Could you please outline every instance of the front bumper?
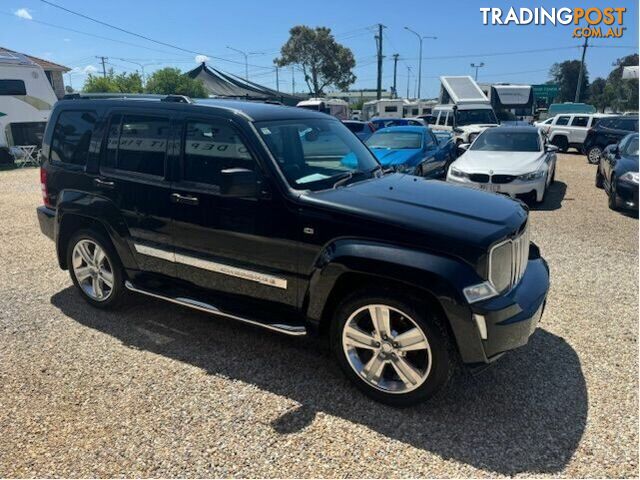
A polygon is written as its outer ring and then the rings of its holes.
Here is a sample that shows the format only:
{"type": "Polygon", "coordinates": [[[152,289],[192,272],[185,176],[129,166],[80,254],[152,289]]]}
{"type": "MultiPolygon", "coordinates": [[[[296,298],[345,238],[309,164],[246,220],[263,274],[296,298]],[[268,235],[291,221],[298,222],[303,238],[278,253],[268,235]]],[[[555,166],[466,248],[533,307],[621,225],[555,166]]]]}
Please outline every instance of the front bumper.
{"type": "Polygon", "coordinates": [[[546,181],[545,177],[531,181],[527,181],[515,180],[511,182],[499,184],[487,183],[481,183],[473,182],[468,179],[447,175],[447,182],[454,184],[478,189],[490,192],[508,195],[513,198],[524,196],[534,193],[536,196],[536,200],[541,201],[543,196],[546,181]]]}
{"type": "Polygon", "coordinates": [[[37,207],[37,215],[41,231],[45,235],[52,240],[55,240],[55,217],[56,211],[44,205],[37,207]]]}
{"type": "Polygon", "coordinates": [[[620,202],[620,206],[627,209],[634,210],[638,210],[639,201],[638,196],[638,192],[639,188],[637,184],[627,181],[618,180],[616,187],[616,192],[620,202]]]}
{"type": "Polygon", "coordinates": [[[521,281],[511,290],[499,296],[480,302],[469,305],[460,310],[449,309],[448,313],[462,360],[466,364],[476,365],[487,364],[498,358],[503,353],[525,345],[537,327],[542,316],[550,284],[548,263],[540,256],[538,247],[532,243],[527,267],[521,281]],[[483,325],[478,325],[477,316],[481,316],[483,325]]]}

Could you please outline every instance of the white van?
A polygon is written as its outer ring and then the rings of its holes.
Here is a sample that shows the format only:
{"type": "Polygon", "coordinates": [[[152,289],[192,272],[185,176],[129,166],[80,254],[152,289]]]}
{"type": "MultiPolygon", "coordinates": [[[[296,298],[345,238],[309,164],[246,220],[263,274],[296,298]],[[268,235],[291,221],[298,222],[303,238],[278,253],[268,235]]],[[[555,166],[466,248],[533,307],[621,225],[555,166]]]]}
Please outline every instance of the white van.
{"type": "Polygon", "coordinates": [[[499,123],[492,107],[486,104],[463,104],[459,105],[445,104],[443,105],[438,105],[432,110],[433,122],[430,126],[434,130],[440,130],[451,131],[455,140],[456,144],[471,143],[483,131],[487,128],[498,126],[499,123]]]}
{"type": "Polygon", "coordinates": [[[320,98],[310,98],[310,99],[299,102],[296,106],[300,108],[326,113],[335,117],[341,120],[350,120],[350,106],[346,101],[338,99],[320,98]]]}
{"type": "Polygon", "coordinates": [[[57,99],[53,89],[47,78],[43,69],[23,55],[18,53],[2,51],[0,55],[0,163],[12,162],[13,158],[10,153],[10,148],[16,145],[41,145],[44,129],[52,108],[57,99]]]}

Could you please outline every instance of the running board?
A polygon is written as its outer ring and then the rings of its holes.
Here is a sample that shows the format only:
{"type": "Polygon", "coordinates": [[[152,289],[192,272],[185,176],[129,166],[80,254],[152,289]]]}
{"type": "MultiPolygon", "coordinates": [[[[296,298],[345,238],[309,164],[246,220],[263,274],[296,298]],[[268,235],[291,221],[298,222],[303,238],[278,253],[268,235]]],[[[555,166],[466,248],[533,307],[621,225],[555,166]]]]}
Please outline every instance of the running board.
{"type": "Polygon", "coordinates": [[[301,336],[306,335],[306,331],[305,327],[292,325],[280,324],[273,324],[263,323],[221,311],[216,307],[207,303],[185,297],[172,297],[148,290],[142,289],[135,286],[129,281],[125,281],[125,287],[130,291],[167,301],[176,304],[205,312],[210,314],[222,316],[233,319],[238,321],[284,334],[294,336],[301,336]]]}

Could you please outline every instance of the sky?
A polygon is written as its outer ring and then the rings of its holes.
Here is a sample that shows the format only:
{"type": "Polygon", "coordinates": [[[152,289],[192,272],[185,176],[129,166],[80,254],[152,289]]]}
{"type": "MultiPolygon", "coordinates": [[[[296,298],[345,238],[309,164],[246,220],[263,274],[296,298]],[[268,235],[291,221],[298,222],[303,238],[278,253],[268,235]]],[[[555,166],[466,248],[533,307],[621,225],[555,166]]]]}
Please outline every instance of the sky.
{"type": "MultiPolygon", "coordinates": [[[[507,11],[511,7],[626,7],[623,38],[594,39],[587,51],[586,62],[590,79],[608,75],[616,58],[638,52],[638,0],[574,2],[544,1],[535,2],[494,0],[490,3],[482,1],[370,0],[363,2],[326,0],[319,2],[280,0],[262,1],[176,0],[110,0],[106,1],[50,0],[65,8],[179,48],[161,45],[102,25],[61,10],[38,0],[0,0],[0,46],[50,60],[74,69],[70,75],[65,75],[65,83],[80,89],[88,73],[102,71],[98,56],[108,57],[107,66],[117,72],[141,70],[142,64],[147,75],[160,67],[173,66],[185,71],[194,68],[204,56],[209,64],[224,71],[244,76],[244,57],[228,47],[249,52],[249,79],[275,89],[276,79],[273,62],[293,25],[324,26],[331,28],[338,42],[351,49],[356,59],[356,82],[351,89],[376,87],[376,24],[383,23],[383,89],[393,85],[393,54],[399,53],[397,78],[399,94],[415,96],[418,65],[418,38],[403,27],[409,27],[422,35],[438,37],[423,40],[422,98],[437,97],[440,75],[475,75],[471,63],[484,63],[478,74],[478,81],[537,84],[547,82],[549,68],[553,63],[580,58],[583,39],[572,38],[572,26],[513,25],[505,26],[483,25],[480,7],[499,7],[507,11]]],[[[292,87],[292,69],[280,69],[280,90],[290,92],[292,87]]],[[[295,72],[296,91],[305,91],[302,73],[295,72]]]]}

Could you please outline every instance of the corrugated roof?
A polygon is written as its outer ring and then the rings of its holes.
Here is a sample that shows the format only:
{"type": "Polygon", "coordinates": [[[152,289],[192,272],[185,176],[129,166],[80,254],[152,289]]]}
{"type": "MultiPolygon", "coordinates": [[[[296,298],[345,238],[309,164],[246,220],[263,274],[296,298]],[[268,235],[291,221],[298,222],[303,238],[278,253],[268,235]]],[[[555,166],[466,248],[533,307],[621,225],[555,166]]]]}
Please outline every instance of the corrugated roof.
{"type": "MultiPolygon", "coordinates": [[[[45,70],[67,72],[71,70],[71,69],[65,66],[57,64],[53,62],[26,54],[22,53],[22,54],[30,60],[39,65],[45,70]]],[[[20,53],[16,51],[2,47],[0,47],[0,52],[16,53],[20,53]]]]}

